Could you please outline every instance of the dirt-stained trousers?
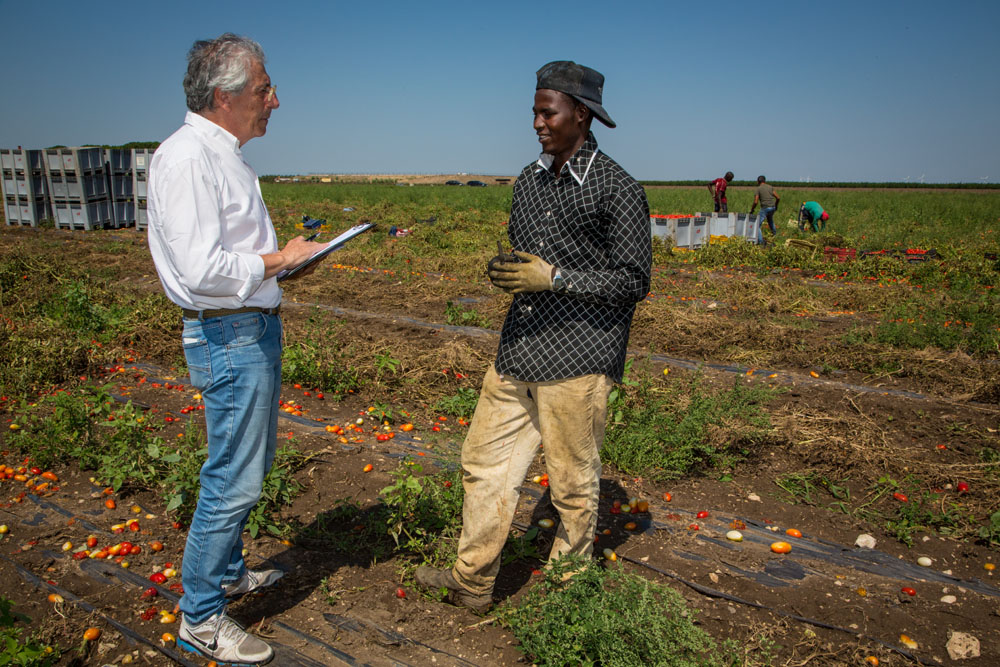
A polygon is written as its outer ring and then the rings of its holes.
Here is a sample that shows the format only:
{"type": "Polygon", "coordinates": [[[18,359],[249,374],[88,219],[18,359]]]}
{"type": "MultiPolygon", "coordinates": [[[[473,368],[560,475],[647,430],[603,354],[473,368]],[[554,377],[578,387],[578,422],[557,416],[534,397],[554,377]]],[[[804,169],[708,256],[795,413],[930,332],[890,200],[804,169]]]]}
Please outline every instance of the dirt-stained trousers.
{"type": "Polygon", "coordinates": [[[549,557],[550,561],[566,553],[591,555],[597,519],[601,465],[599,453],[604,438],[607,401],[614,382],[605,375],[591,375],[546,382],[522,382],[508,376],[499,376],[492,365],[485,376],[474,418],[462,449],[463,484],[465,493],[462,530],[453,574],[458,583],[475,594],[492,592],[500,564],[500,558],[518,502],[520,488],[540,445],[543,445],[551,499],[561,519],[549,557]]]}

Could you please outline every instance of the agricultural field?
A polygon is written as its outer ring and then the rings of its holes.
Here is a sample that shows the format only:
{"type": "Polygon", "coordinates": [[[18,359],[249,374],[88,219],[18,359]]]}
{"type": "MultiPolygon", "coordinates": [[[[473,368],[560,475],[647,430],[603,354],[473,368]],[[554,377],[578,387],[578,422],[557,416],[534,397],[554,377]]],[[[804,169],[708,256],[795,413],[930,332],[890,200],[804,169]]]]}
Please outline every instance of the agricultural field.
{"type": "MultiPolygon", "coordinates": [[[[996,664],[1000,657],[1000,484],[1000,190],[779,189],[778,237],[763,247],[732,239],[689,252],[655,242],[651,293],[635,312],[626,379],[611,396],[595,560],[564,585],[558,568],[542,569],[553,533],[543,457],[530,472],[506,547],[493,612],[476,617],[412,586],[419,564],[446,565],[454,558],[462,500],[458,455],[511,298],[490,286],[484,267],[505,235],[511,188],[261,183],[281,243],[297,234],[303,215],[326,220],[321,241],[365,219],[378,226],[329,257],[314,274],[285,288],[285,347],[279,455],[244,537],[248,563],[279,567],[288,573],[275,588],[232,604],[230,613],[276,646],[278,665],[648,665],[831,665],[996,664]],[[832,213],[825,234],[802,233],[787,221],[811,198],[832,213]],[[825,247],[856,249],[854,261],[836,262],[825,247]],[[390,226],[412,230],[405,237],[390,237],[390,226]]],[[[178,571],[205,444],[200,398],[188,383],[180,341],[180,313],[163,297],[143,234],[129,229],[85,232],[0,227],[0,570],[0,665],[206,664],[174,646],[174,604],[183,590],[178,571]]],[[[706,188],[649,186],[652,214],[693,213],[711,206],[706,188]]],[[[750,188],[730,188],[730,210],[748,210],[750,188]]]]}

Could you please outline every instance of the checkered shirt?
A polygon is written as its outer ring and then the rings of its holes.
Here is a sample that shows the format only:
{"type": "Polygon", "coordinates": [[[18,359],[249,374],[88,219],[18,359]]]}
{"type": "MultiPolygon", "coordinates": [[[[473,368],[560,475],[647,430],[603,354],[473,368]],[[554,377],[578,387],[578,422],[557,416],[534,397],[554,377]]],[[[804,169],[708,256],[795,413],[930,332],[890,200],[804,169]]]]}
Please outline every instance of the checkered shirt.
{"type": "Polygon", "coordinates": [[[523,169],[515,184],[508,233],[513,249],[536,255],[559,269],[567,284],[564,292],[517,293],[504,321],[496,363],[497,372],[528,382],[550,381],[592,374],[606,374],[617,382],[622,380],[629,332],[636,303],[645,298],[650,287],[651,241],[648,204],[643,188],[611,158],[599,151],[592,133],[583,145],[563,167],[558,179],[551,172],[552,156],[546,155],[523,169]]]}

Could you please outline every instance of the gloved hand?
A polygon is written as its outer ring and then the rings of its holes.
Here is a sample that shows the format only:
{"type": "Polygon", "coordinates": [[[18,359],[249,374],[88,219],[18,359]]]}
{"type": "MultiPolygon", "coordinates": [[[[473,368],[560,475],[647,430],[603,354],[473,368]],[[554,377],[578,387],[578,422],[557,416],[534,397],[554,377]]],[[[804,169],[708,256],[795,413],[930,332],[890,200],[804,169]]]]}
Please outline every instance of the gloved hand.
{"type": "Polygon", "coordinates": [[[488,273],[490,279],[493,284],[507,292],[513,294],[546,291],[551,289],[553,268],[551,264],[532,254],[516,251],[514,253],[520,261],[516,263],[506,262],[493,263],[489,268],[488,273]]]}

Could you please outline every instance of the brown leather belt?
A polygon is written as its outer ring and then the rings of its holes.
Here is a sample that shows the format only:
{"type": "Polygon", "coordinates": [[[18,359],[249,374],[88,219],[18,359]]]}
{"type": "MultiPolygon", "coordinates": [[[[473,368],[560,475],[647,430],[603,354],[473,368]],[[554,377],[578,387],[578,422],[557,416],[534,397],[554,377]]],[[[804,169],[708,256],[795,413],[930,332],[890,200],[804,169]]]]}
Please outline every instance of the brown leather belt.
{"type": "Polygon", "coordinates": [[[207,319],[247,313],[257,312],[269,315],[278,315],[280,311],[280,305],[272,308],[252,307],[246,307],[235,309],[193,310],[182,308],[182,313],[184,318],[193,319],[207,319]]]}

